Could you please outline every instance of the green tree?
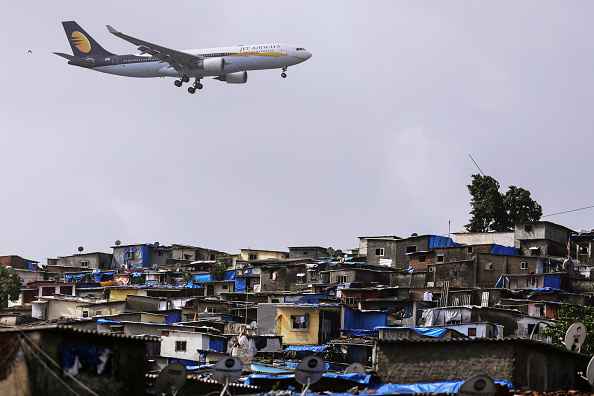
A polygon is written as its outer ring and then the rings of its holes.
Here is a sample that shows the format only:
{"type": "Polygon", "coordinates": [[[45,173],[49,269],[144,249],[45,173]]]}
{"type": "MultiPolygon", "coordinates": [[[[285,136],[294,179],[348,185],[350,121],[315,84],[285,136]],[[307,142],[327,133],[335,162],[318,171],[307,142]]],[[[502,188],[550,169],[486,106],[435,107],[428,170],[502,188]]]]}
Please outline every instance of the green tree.
{"type": "Polygon", "coordinates": [[[471,202],[472,209],[470,213],[472,217],[469,222],[465,227],[468,232],[508,231],[513,230],[513,223],[521,221],[539,221],[542,215],[542,207],[535,201],[531,197],[529,191],[519,187],[514,186],[510,186],[506,194],[502,194],[499,190],[500,186],[498,181],[489,176],[474,174],[472,183],[467,186],[472,197],[471,202]]]}
{"type": "Polygon", "coordinates": [[[22,285],[23,281],[15,270],[12,268],[0,266],[0,309],[8,308],[8,301],[18,300],[20,293],[20,289],[22,285]]]}
{"type": "Polygon", "coordinates": [[[559,309],[557,316],[559,320],[554,328],[549,326],[541,330],[540,334],[546,336],[551,336],[554,345],[563,346],[562,341],[563,341],[567,330],[574,322],[581,322],[585,324],[588,332],[584,341],[581,347],[581,352],[590,355],[594,354],[594,306],[565,306],[559,309]]]}
{"type": "Polygon", "coordinates": [[[183,275],[182,280],[183,283],[186,284],[193,281],[194,277],[192,273],[188,272],[183,275]]]}
{"type": "Polygon", "coordinates": [[[472,215],[469,224],[465,225],[467,231],[472,232],[503,231],[507,230],[508,224],[507,215],[504,204],[504,199],[499,190],[500,185],[495,179],[489,176],[483,176],[478,174],[474,174],[472,183],[467,186],[472,197],[471,202],[472,209],[470,213],[472,215]]]}
{"type": "Polygon", "coordinates": [[[508,215],[509,222],[513,225],[514,222],[539,221],[543,213],[542,208],[536,201],[531,198],[529,191],[512,185],[509,188],[504,197],[504,202],[508,215]]]}
{"type": "Polygon", "coordinates": [[[209,272],[210,276],[215,280],[223,280],[225,273],[232,263],[232,258],[228,256],[223,256],[217,258],[215,263],[210,267],[209,272]]]}

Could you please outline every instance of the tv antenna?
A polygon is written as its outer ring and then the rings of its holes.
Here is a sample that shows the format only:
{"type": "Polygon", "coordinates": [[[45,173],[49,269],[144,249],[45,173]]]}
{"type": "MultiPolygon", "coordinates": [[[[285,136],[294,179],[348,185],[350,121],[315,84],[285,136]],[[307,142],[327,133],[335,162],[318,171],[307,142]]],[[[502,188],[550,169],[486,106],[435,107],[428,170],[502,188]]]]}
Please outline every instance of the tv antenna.
{"type": "Polygon", "coordinates": [[[232,396],[228,389],[230,383],[234,382],[242,375],[243,371],[243,366],[241,361],[236,357],[225,357],[218,361],[213,369],[212,376],[215,381],[221,384],[225,384],[220,394],[222,396],[225,394],[232,396]]]}
{"type": "Polygon", "coordinates": [[[323,360],[319,357],[315,356],[308,356],[301,361],[296,368],[295,373],[295,380],[302,385],[305,385],[300,396],[304,396],[309,388],[310,385],[316,382],[321,378],[325,371],[325,364],[323,360]]]}
{"type": "Polygon", "coordinates": [[[175,396],[180,389],[183,388],[187,378],[187,370],[184,364],[178,363],[173,363],[166,366],[158,375],[153,387],[163,394],[170,394],[175,396]]]}

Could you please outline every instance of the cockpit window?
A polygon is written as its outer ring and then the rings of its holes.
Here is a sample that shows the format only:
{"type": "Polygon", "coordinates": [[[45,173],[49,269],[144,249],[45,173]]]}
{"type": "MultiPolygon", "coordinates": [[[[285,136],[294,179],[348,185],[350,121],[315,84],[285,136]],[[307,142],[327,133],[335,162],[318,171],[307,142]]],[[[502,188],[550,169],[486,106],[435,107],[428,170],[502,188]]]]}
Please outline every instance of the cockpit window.
{"type": "Polygon", "coordinates": [[[296,48],[297,51],[305,51],[305,49],[303,48],[296,48]]]}

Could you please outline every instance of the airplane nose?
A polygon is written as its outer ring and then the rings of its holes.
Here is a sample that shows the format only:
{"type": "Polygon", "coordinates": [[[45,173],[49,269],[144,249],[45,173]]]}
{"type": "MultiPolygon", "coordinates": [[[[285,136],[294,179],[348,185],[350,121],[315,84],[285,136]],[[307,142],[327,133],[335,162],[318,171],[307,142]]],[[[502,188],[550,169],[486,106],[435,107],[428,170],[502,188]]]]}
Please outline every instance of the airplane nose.
{"type": "Polygon", "coordinates": [[[306,51],[305,52],[305,57],[304,55],[305,60],[306,60],[312,57],[312,54],[310,52],[306,51]]]}

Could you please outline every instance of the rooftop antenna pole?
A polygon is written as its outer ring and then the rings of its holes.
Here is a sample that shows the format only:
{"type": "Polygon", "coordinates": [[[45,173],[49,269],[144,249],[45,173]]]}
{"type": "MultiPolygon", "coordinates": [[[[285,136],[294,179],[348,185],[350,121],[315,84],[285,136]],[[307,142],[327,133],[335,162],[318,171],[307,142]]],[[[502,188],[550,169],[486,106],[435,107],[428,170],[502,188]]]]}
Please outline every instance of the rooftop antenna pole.
{"type": "Polygon", "coordinates": [[[476,162],[470,154],[469,155],[469,156],[475,165],[478,168],[479,172],[483,175],[481,176],[485,176],[484,174],[476,162]]]}
{"type": "Polygon", "coordinates": [[[450,233],[451,235],[451,220],[449,220],[448,223],[448,238],[452,237],[451,236],[450,233]]]}

